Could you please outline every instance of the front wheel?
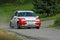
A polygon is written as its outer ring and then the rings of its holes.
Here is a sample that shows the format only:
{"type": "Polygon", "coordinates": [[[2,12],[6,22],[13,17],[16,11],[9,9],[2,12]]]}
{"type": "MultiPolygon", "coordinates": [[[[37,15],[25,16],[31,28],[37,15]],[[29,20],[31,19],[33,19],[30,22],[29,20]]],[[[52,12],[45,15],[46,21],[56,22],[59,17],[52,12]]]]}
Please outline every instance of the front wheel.
{"type": "Polygon", "coordinates": [[[36,27],[36,29],[39,29],[41,27],[36,27]]]}
{"type": "Polygon", "coordinates": [[[11,21],[9,25],[11,27],[9,28],[14,28],[14,25],[13,27],[11,21]]]}
{"type": "Polygon", "coordinates": [[[18,22],[17,24],[17,29],[20,29],[21,28],[18,22]]]}

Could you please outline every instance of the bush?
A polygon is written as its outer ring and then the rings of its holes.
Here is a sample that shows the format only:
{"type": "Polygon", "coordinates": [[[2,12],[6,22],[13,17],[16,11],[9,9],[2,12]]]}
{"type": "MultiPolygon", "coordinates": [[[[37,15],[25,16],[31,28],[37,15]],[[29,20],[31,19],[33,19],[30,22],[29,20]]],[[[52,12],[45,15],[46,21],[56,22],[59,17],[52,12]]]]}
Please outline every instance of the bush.
{"type": "Polygon", "coordinates": [[[44,13],[48,15],[45,16],[50,17],[48,16],[53,16],[59,13],[60,13],[59,7],[60,8],[58,5],[60,4],[59,2],[58,4],[59,0],[33,0],[34,11],[37,13],[45,15],[44,14],[44,13]]]}
{"type": "Polygon", "coordinates": [[[39,18],[46,18],[46,14],[42,14],[36,13],[36,16],[39,16],[39,18]]]}

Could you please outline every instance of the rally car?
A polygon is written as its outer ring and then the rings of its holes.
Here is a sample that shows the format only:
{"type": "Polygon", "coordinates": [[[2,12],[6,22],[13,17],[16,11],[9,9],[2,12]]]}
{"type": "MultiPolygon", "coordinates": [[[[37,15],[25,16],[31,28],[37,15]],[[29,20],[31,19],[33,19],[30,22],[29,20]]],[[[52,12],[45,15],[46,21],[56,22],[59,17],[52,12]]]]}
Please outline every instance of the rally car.
{"type": "Polygon", "coordinates": [[[39,29],[41,24],[40,18],[37,16],[34,15],[36,14],[32,11],[16,11],[12,17],[11,18],[10,23],[10,27],[13,28],[35,28],[39,29]]]}

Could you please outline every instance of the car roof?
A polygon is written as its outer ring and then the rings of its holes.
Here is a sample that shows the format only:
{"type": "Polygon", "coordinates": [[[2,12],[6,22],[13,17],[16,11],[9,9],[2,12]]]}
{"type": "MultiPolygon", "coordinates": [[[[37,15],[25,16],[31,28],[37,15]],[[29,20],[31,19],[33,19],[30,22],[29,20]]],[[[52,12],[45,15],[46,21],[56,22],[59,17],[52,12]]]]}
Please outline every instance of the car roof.
{"type": "Polygon", "coordinates": [[[18,13],[23,12],[30,12],[35,13],[32,11],[17,11],[18,13]]]}

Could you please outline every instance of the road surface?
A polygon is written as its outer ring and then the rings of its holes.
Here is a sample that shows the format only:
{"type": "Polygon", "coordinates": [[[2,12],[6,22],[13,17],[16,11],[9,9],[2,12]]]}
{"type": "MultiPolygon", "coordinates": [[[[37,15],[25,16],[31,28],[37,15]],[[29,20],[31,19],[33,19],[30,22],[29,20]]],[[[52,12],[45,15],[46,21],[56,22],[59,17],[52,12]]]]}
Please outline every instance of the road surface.
{"type": "MultiPolygon", "coordinates": [[[[34,29],[10,29],[8,25],[2,25],[0,28],[0,29],[4,29],[9,30],[15,33],[26,36],[26,37],[35,38],[37,39],[35,40],[60,40],[60,30],[56,29],[46,28],[34,29]]],[[[41,26],[45,26],[54,24],[54,21],[52,20],[48,21],[43,21],[41,26]]]]}

